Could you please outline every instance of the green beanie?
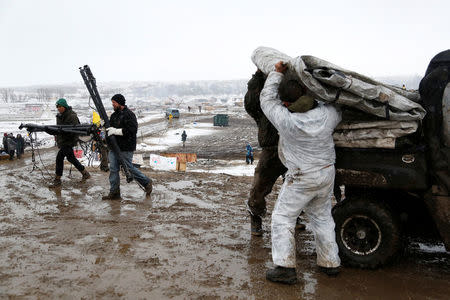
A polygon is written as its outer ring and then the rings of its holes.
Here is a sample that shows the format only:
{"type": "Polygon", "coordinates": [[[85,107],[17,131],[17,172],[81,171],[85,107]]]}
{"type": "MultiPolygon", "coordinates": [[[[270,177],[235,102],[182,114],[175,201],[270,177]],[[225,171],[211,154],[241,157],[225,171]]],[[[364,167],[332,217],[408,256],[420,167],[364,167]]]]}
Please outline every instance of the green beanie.
{"type": "Polygon", "coordinates": [[[288,107],[288,111],[289,110],[292,112],[297,112],[302,113],[306,112],[310,110],[314,107],[314,98],[308,95],[304,95],[299,98],[288,107]]]}
{"type": "Polygon", "coordinates": [[[69,107],[67,103],[66,99],[62,98],[60,98],[56,103],[57,106],[61,106],[67,108],[69,107]]]}

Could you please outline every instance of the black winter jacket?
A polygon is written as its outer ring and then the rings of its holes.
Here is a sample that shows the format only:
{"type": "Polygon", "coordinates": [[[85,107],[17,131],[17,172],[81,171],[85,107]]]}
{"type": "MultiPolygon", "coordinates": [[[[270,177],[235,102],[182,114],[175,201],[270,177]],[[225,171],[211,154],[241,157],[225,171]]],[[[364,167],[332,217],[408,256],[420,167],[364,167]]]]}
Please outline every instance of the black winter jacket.
{"type": "Polygon", "coordinates": [[[114,112],[110,118],[110,126],[117,128],[122,128],[123,136],[115,136],[119,147],[121,151],[136,151],[136,138],[138,127],[137,119],[134,113],[125,106],[123,110],[119,110],[114,112]]]}
{"type": "MultiPolygon", "coordinates": [[[[73,108],[69,106],[62,114],[58,113],[56,117],[57,125],[75,125],[80,124],[79,120],[76,113],[71,109],[73,108]]],[[[58,147],[60,148],[64,146],[74,147],[77,144],[78,140],[78,136],[77,134],[69,133],[63,133],[56,135],[56,142],[58,147]]]]}
{"type": "Polygon", "coordinates": [[[269,147],[278,146],[278,142],[279,138],[278,132],[274,126],[270,122],[264,114],[260,106],[260,94],[264,86],[265,81],[266,77],[261,71],[257,71],[252,77],[248,83],[248,90],[245,96],[244,101],[244,105],[245,109],[250,116],[256,121],[258,128],[258,142],[261,147],[269,147]]]}

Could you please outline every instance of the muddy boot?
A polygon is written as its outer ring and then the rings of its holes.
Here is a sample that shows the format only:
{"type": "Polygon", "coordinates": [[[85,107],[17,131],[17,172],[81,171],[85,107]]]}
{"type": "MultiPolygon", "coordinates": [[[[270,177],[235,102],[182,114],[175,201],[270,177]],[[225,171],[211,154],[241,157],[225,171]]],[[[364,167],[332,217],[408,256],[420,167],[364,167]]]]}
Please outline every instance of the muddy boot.
{"type": "Polygon", "coordinates": [[[298,230],[302,231],[305,230],[306,226],[303,222],[302,224],[302,221],[299,216],[296,221],[296,224],[295,229],[298,230]]]}
{"type": "Polygon", "coordinates": [[[331,277],[335,277],[339,274],[340,270],[340,267],[325,267],[319,266],[319,270],[324,273],[331,277]]]}
{"type": "Polygon", "coordinates": [[[287,284],[295,284],[297,281],[296,271],[295,268],[287,268],[279,266],[276,266],[276,267],[267,271],[266,275],[266,279],[273,282],[277,282],[287,284]]]}
{"type": "Polygon", "coordinates": [[[86,180],[90,178],[91,177],[89,172],[85,169],[82,171],[81,172],[82,176],[82,180],[86,180]]]}
{"type": "Polygon", "coordinates": [[[55,176],[55,177],[52,183],[50,184],[49,185],[50,188],[54,188],[59,187],[62,185],[61,176],[55,176]]]}
{"type": "Polygon", "coordinates": [[[146,196],[149,196],[152,192],[152,180],[150,180],[148,184],[145,186],[145,190],[146,196]]]}
{"type": "Polygon", "coordinates": [[[260,236],[263,234],[262,225],[262,218],[259,216],[255,216],[251,214],[250,213],[251,223],[251,234],[255,236],[260,236]]]}
{"type": "Polygon", "coordinates": [[[120,190],[112,192],[111,191],[106,195],[102,197],[102,200],[120,200],[121,198],[120,194],[120,190]]]}

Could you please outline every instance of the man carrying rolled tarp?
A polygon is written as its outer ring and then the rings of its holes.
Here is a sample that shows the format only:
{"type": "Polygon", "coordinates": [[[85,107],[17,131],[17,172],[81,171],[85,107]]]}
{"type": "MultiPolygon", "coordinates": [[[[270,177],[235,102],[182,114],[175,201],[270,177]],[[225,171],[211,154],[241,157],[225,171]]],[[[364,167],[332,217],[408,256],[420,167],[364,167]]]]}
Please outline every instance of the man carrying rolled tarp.
{"type": "Polygon", "coordinates": [[[334,223],[331,213],[331,197],[333,192],[335,171],[334,167],[335,153],[332,135],[334,129],[341,119],[340,114],[333,105],[318,104],[310,97],[301,98],[294,102],[281,98],[279,87],[284,78],[284,74],[289,67],[281,61],[275,65],[275,71],[270,72],[260,96],[261,107],[265,115],[278,131],[280,136],[278,152],[281,161],[287,169],[286,177],[281,189],[272,214],[272,256],[275,267],[267,272],[266,277],[270,281],[293,284],[297,281],[296,270],[295,239],[294,235],[296,220],[303,210],[310,221],[310,226],[314,233],[316,242],[317,262],[322,271],[330,275],[337,275],[340,264],[334,230],[334,223]],[[305,101],[307,105],[305,110],[305,101]]]}
{"type": "Polygon", "coordinates": [[[349,71],[312,56],[304,56],[292,58],[272,48],[260,47],[253,52],[252,59],[257,68],[268,76],[261,95],[261,107],[265,115],[278,130],[280,135],[279,150],[280,159],[288,169],[287,174],[272,215],[272,252],[275,268],[268,271],[266,276],[268,280],[291,284],[296,282],[295,263],[295,247],[294,230],[296,218],[304,208],[309,219],[316,241],[317,263],[321,270],[330,275],[336,275],[339,270],[340,261],[335,240],[334,223],[331,214],[331,199],[334,183],[334,168],[335,154],[333,138],[342,147],[373,148],[395,148],[397,138],[405,136],[416,131],[419,123],[426,111],[416,102],[420,99],[418,93],[386,85],[354,72],[349,71]],[[284,81],[297,80],[313,99],[341,105],[346,111],[353,110],[362,112],[363,120],[347,120],[337,127],[337,135],[332,136],[334,129],[342,119],[332,105],[321,104],[305,113],[291,112],[281,104],[278,86],[284,81]]]}

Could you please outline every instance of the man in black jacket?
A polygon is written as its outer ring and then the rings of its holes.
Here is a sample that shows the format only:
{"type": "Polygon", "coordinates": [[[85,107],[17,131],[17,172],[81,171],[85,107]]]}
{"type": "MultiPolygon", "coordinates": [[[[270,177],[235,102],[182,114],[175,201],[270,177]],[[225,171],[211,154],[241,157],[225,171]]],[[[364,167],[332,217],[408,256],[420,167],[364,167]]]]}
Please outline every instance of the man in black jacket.
{"type": "MultiPolygon", "coordinates": [[[[57,187],[62,185],[61,178],[63,173],[64,161],[65,156],[69,162],[73,164],[78,171],[82,174],[82,179],[84,180],[90,178],[90,175],[83,165],[79,162],[75,156],[73,151],[73,147],[77,144],[78,139],[78,135],[73,133],[61,133],[56,135],[56,142],[59,149],[58,153],[56,157],[56,166],[55,177],[50,187],[57,187]]],[[[62,98],[55,103],[59,113],[56,115],[57,125],[76,125],[80,123],[76,113],[72,109],[67,103],[66,99],[62,98]]]]}
{"type": "MultiPolygon", "coordinates": [[[[137,120],[135,114],[126,107],[124,95],[116,94],[111,99],[114,112],[110,118],[110,123],[111,127],[107,128],[108,135],[115,135],[119,147],[123,158],[134,178],[136,180],[143,186],[147,195],[150,195],[152,191],[152,180],[150,179],[137,169],[132,163],[133,153],[136,149],[136,138],[138,126],[137,120]]],[[[102,197],[103,200],[115,200],[120,199],[120,179],[119,174],[120,166],[118,158],[114,152],[115,151],[109,151],[110,174],[109,178],[110,184],[110,191],[108,195],[102,197]]]]}

